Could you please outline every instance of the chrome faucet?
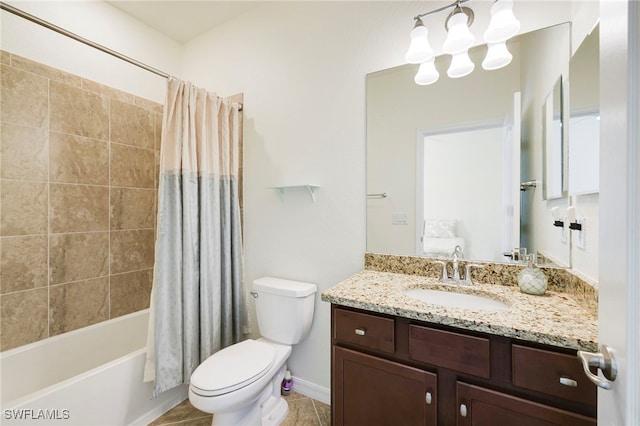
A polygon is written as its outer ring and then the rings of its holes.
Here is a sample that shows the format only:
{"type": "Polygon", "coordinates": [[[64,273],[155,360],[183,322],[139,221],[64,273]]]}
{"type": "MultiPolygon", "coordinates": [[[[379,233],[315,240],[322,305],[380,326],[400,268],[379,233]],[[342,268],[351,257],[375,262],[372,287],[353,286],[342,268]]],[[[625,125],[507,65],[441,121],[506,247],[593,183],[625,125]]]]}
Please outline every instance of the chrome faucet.
{"type": "Polygon", "coordinates": [[[436,263],[442,265],[440,280],[441,283],[450,283],[451,281],[448,276],[447,267],[447,262],[445,261],[437,260],[433,263],[436,263]]]}
{"type": "Polygon", "coordinates": [[[464,280],[461,280],[460,283],[461,285],[470,286],[474,284],[471,277],[471,273],[470,271],[472,267],[478,268],[482,268],[485,266],[481,264],[467,263],[465,266],[465,275],[464,280]]]}
{"type": "Polygon", "coordinates": [[[464,256],[463,255],[461,247],[457,244],[452,255],[452,263],[453,275],[452,279],[454,283],[458,283],[460,282],[459,259],[464,256]]]}

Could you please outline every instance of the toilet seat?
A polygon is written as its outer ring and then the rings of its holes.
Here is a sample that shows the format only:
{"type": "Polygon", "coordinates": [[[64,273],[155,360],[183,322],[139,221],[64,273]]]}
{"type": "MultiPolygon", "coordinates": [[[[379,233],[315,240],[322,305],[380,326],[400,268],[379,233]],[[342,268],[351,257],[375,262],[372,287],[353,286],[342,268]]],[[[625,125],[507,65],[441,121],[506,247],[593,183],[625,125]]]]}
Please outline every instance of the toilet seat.
{"type": "Polygon", "coordinates": [[[246,386],[265,375],[274,362],[276,350],[273,346],[256,340],[246,340],[228,347],[214,354],[204,361],[192,374],[190,386],[194,392],[202,396],[215,396],[229,393],[246,386]]]}

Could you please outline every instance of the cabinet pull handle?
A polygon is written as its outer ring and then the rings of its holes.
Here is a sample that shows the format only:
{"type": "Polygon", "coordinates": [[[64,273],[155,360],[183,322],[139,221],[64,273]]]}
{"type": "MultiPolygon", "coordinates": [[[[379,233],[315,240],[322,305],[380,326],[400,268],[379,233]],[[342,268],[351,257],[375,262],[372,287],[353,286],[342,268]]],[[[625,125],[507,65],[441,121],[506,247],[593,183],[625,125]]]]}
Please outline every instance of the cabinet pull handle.
{"type": "Polygon", "coordinates": [[[577,387],[577,381],[574,380],[566,377],[560,377],[559,382],[560,380],[560,384],[571,387],[577,387]]]}
{"type": "Polygon", "coordinates": [[[461,404],[460,407],[460,415],[463,417],[467,417],[468,412],[467,411],[467,406],[465,404],[461,404]]]}
{"type": "Polygon", "coordinates": [[[355,334],[360,336],[364,336],[366,333],[366,329],[358,328],[355,329],[355,334]]]}
{"type": "Polygon", "coordinates": [[[432,402],[432,394],[429,392],[427,392],[426,395],[425,400],[426,398],[426,403],[430,405],[432,402]]]}

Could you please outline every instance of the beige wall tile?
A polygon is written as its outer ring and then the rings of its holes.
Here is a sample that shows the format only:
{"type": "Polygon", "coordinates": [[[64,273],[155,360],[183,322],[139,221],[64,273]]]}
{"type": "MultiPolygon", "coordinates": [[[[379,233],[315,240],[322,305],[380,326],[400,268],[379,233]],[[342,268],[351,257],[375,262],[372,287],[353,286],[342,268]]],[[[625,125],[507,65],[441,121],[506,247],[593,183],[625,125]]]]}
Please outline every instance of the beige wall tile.
{"type": "Polygon", "coordinates": [[[48,177],[48,138],[46,127],[39,128],[16,125],[5,123],[0,123],[0,153],[1,169],[0,177],[8,179],[31,180],[36,181],[47,181],[48,177]]]}
{"type": "Polygon", "coordinates": [[[161,147],[162,129],[162,123],[163,117],[162,113],[156,113],[155,116],[155,148],[158,152],[159,151],[161,147]]]}
{"type": "Polygon", "coordinates": [[[110,196],[111,198],[111,229],[116,230],[135,229],[154,228],[156,215],[156,190],[150,189],[118,188],[112,188],[110,196]]]}
{"type": "Polygon", "coordinates": [[[86,79],[82,79],[82,88],[89,91],[106,96],[110,98],[125,102],[134,103],[136,96],[102,84],[86,79]]]}
{"type": "Polygon", "coordinates": [[[0,236],[24,235],[47,234],[47,183],[3,180],[0,190],[0,236]]]}
{"type": "Polygon", "coordinates": [[[1,97],[0,114],[0,299],[1,309],[0,348],[4,350],[97,322],[109,319],[111,290],[113,292],[113,315],[120,315],[148,307],[155,245],[156,192],[163,105],[158,104],[0,50],[1,97]],[[111,289],[109,283],[112,266],[116,274],[111,289]],[[115,126],[111,134],[110,119],[115,126]],[[110,220],[114,231],[109,232],[110,220]]]}
{"type": "Polygon", "coordinates": [[[47,321],[48,309],[47,301],[48,293],[47,288],[39,288],[32,290],[24,291],[16,293],[0,295],[0,350],[3,351],[40,340],[48,337],[47,321]]]}
{"type": "Polygon", "coordinates": [[[0,293],[8,293],[42,287],[47,285],[47,251],[48,243],[46,234],[41,236],[13,237],[4,237],[0,238],[0,293]]]}
{"type": "Polygon", "coordinates": [[[50,132],[50,176],[51,182],[79,183],[98,185],[109,185],[109,142],[61,133],[50,132]]]}
{"type": "Polygon", "coordinates": [[[49,332],[52,336],[100,322],[108,319],[109,315],[109,277],[105,277],[73,283],[50,286],[50,307],[49,332]]]}
{"type": "Polygon", "coordinates": [[[100,277],[108,275],[109,271],[109,232],[95,232],[91,233],[56,234],[50,236],[50,256],[49,261],[50,285],[100,277]]]}
{"type": "Polygon", "coordinates": [[[155,181],[154,174],[155,152],[151,150],[142,149],[129,146],[111,143],[111,185],[116,186],[144,188],[155,188],[155,181]]]}
{"type": "Polygon", "coordinates": [[[156,113],[162,113],[163,109],[163,105],[150,100],[138,97],[134,97],[133,101],[132,103],[151,112],[156,113]]]}
{"type": "Polygon", "coordinates": [[[12,55],[12,60],[11,65],[16,68],[33,73],[46,78],[62,82],[69,85],[80,87],[81,79],[80,77],[45,65],[25,58],[17,55],[12,55]]]}
{"type": "Polygon", "coordinates": [[[153,271],[151,268],[146,270],[114,275],[111,276],[110,283],[111,313],[111,318],[138,311],[149,307],[150,294],[152,285],[153,271]]]}
{"type": "Polygon", "coordinates": [[[11,55],[9,52],[2,50],[0,50],[0,64],[6,65],[10,65],[10,61],[11,55]]]}
{"type": "Polygon", "coordinates": [[[0,65],[0,91],[2,94],[0,101],[0,120],[4,122],[35,127],[41,127],[47,125],[48,99],[48,80],[42,77],[4,65],[0,65]]]}
{"type": "Polygon", "coordinates": [[[51,184],[50,186],[50,228],[52,233],[59,233],[93,231],[107,231],[109,224],[109,187],[66,184],[51,184]]]}
{"type": "Polygon", "coordinates": [[[115,100],[110,102],[111,128],[110,141],[135,146],[148,149],[154,149],[155,145],[155,118],[153,113],[140,107],[115,100]]]}
{"type": "Polygon", "coordinates": [[[159,190],[160,178],[160,163],[161,153],[158,151],[156,151],[155,160],[154,174],[155,184],[155,188],[159,190]]]}
{"type": "Polygon", "coordinates": [[[111,252],[111,273],[114,274],[152,268],[154,263],[154,254],[155,247],[154,234],[154,230],[140,230],[132,231],[114,231],[110,232],[111,238],[110,248],[111,252]]]}
{"type": "Polygon", "coordinates": [[[51,80],[50,85],[50,130],[98,139],[107,140],[109,133],[109,99],[104,96],[57,82],[51,80]]]}

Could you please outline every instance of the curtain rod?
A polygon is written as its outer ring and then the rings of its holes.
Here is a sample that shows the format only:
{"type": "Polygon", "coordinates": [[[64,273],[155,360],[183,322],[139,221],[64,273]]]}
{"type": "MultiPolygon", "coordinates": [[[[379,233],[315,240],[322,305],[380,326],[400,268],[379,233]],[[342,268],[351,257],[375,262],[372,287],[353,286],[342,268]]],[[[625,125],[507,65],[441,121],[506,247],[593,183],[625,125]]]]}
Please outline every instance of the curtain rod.
{"type": "MultiPolygon", "coordinates": [[[[172,75],[136,60],[119,52],[87,39],[79,35],[26,12],[0,0],[0,9],[9,12],[22,18],[46,28],[84,44],[145,70],[162,77],[168,78],[172,75]]],[[[238,102],[240,112],[244,106],[238,102]]]]}

